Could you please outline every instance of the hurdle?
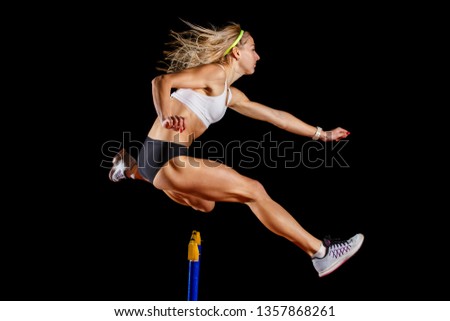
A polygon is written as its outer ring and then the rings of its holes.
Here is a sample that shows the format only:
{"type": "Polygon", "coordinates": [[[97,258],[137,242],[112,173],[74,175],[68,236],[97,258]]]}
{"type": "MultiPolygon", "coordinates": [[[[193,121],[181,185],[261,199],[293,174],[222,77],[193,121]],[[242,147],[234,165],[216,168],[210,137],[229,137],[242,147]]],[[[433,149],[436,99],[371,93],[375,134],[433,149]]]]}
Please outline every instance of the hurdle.
{"type": "Polygon", "coordinates": [[[200,232],[193,230],[188,246],[188,288],[187,301],[198,301],[198,293],[199,277],[200,267],[201,245],[201,241],[200,232]]]}

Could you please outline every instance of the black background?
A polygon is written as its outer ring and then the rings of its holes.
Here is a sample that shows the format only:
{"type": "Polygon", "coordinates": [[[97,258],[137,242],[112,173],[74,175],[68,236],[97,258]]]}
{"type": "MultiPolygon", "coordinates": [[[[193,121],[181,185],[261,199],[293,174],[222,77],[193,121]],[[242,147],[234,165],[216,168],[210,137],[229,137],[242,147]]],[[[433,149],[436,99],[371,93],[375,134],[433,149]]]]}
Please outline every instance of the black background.
{"type": "MultiPolygon", "coordinates": [[[[185,9],[168,7],[148,9],[118,6],[85,11],[76,19],[71,16],[68,30],[61,34],[67,41],[56,68],[68,77],[54,94],[61,111],[55,113],[45,134],[40,131],[35,153],[21,153],[30,161],[36,154],[44,165],[24,188],[17,184],[13,189],[22,196],[4,227],[4,271],[3,298],[17,300],[187,300],[187,246],[192,230],[199,230],[203,239],[199,300],[439,300],[449,295],[435,289],[445,284],[440,265],[436,263],[441,245],[432,235],[435,228],[424,205],[433,206],[412,187],[420,177],[412,174],[417,164],[414,160],[421,152],[409,149],[391,135],[400,125],[391,115],[396,106],[402,55],[399,50],[405,28],[397,25],[394,14],[377,8],[331,7],[310,8],[270,7],[258,12],[224,4],[224,8],[185,9]],[[134,157],[156,116],[152,102],[150,82],[159,72],[155,69],[171,29],[182,31],[185,27],[179,18],[202,25],[237,22],[254,37],[260,58],[254,75],[239,79],[234,85],[246,93],[249,98],[275,108],[287,111],[307,122],[328,129],[340,126],[352,132],[342,153],[349,167],[291,168],[259,166],[254,168],[240,168],[236,157],[232,164],[239,172],[260,181],[272,197],[289,211],[308,231],[317,236],[349,237],[361,231],[367,237],[360,251],[337,272],[319,279],[307,255],[286,240],[269,232],[244,204],[218,203],[212,213],[201,213],[175,203],[151,185],[140,181],[110,182],[107,177],[113,152],[105,148],[115,142],[124,142],[134,157]]],[[[293,141],[299,152],[308,139],[284,132],[273,126],[250,119],[229,110],[221,122],[212,125],[198,142],[219,141],[224,145],[234,141],[260,141],[268,132],[276,142],[293,141]]]]}

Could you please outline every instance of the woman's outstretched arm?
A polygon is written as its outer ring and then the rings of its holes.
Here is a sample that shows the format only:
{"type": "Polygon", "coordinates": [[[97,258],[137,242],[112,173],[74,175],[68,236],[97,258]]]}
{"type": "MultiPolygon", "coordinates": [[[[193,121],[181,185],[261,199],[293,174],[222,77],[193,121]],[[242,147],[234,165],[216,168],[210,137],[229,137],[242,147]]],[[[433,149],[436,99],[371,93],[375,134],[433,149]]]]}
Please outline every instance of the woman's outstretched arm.
{"type": "Polygon", "coordinates": [[[268,122],[284,130],[302,136],[320,139],[323,141],[338,141],[348,136],[350,132],[340,127],[334,129],[329,131],[323,131],[317,127],[309,124],[289,113],[282,110],[272,108],[262,104],[249,100],[243,92],[233,87],[232,90],[233,97],[228,107],[250,118],[268,122]]]}

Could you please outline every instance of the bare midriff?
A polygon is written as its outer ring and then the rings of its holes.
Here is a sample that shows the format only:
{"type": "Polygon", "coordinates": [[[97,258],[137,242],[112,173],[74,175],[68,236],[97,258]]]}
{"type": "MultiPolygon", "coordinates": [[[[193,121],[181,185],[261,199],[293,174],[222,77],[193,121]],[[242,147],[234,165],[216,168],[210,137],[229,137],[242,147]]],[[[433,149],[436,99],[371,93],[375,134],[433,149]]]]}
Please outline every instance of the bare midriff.
{"type": "Polygon", "coordinates": [[[207,128],[199,118],[187,107],[182,103],[176,99],[171,99],[171,108],[172,114],[184,118],[185,128],[183,132],[176,131],[172,129],[167,129],[162,126],[161,120],[158,116],[148,134],[149,137],[153,139],[173,142],[187,146],[190,146],[194,140],[203,134],[207,128]]]}

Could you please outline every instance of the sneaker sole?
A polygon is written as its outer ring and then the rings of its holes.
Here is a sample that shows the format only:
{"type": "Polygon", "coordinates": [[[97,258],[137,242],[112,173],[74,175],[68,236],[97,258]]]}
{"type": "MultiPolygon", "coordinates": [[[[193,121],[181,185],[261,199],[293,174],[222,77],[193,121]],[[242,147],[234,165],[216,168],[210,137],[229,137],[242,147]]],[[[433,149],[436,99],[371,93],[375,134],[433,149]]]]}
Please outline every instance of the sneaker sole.
{"type": "Polygon", "coordinates": [[[323,277],[329,275],[341,266],[348,260],[358,252],[362,245],[364,240],[364,236],[365,235],[361,234],[361,240],[359,243],[349,255],[345,258],[329,268],[329,269],[320,273],[319,272],[319,277],[323,277]]]}

